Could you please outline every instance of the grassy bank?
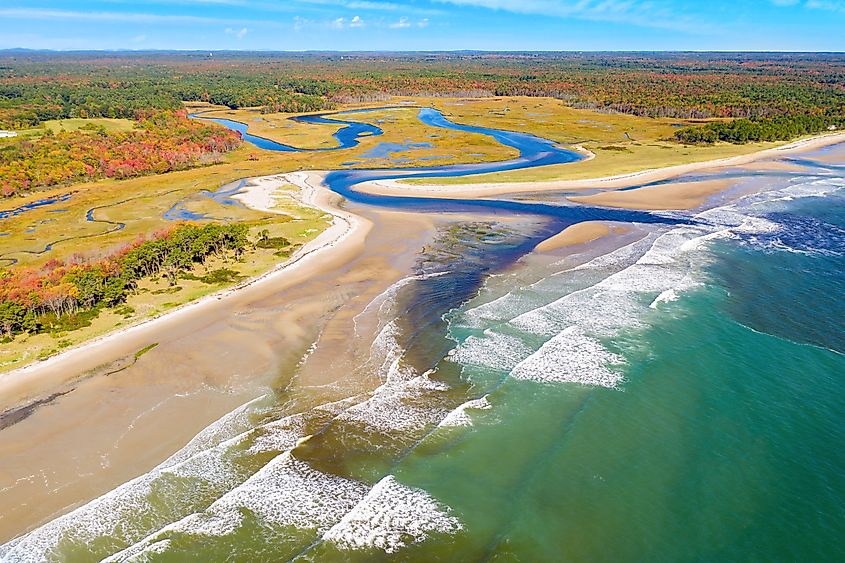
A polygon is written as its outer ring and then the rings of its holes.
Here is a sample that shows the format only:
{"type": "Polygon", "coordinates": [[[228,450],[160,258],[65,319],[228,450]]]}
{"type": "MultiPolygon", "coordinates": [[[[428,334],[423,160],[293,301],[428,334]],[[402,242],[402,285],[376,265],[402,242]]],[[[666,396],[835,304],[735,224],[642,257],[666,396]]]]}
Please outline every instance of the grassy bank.
{"type": "MultiPolygon", "coordinates": [[[[491,174],[437,179],[438,184],[452,185],[503,182],[524,182],[585,179],[638,172],[644,170],[705,161],[747,154],[774,147],[780,143],[754,143],[739,145],[725,143],[708,146],[687,146],[671,140],[679,128],[699,123],[703,121],[662,118],[658,119],[570,108],[555,99],[518,97],[456,100],[430,99],[429,103],[441,110],[453,120],[472,125],[527,132],[571,146],[580,146],[595,154],[595,158],[575,163],[491,174]]],[[[431,180],[407,180],[408,184],[428,184],[431,180]]]]}
{"type": "Polygon", "coordinates": [[[250,239],[259,241],[255,248],[249,248],[240,260],[213,258],[183,274],[173,283],[161,275],[140,280],[137,289],[121,304],[94,312],[89,325],[71,330],[57,330],[35,334],[21,334],[5,341],[0,349],[0,372],[9,371],[35,360],[46,358],[65,349],[164,313],[190,302],[267,272],[285,260],[297,249],[314,238],[327,227],[330,221],[321,211],[300,205],[291,197],[280,197],[277,210],[283,214],[250,221],[250,239]],[[271,243],[285,238],[290,244],[283,247],[271,243]]]}
{"type": "MultiPolygon", "coordinates": [[[[348,150],[301,153],[269,152],[247,144],[225,155],[221,163],[205,167],[123,180],[109,179],[63,186],[33,194],[8,198],[3,205],[8,211],[49,198],[61,198],[58,202],[7,216],[0,226],[0,265],[39,267],[52,258],[97,258],[124,244],[172,224],[179,216],[200,218],[205,221],[248,223],[253,239],[263,230],[303,245],[328,225],[320,211],[300,206],[295,199],[281,198],[280,204],[287,217],[261,212],[208,197],[210,192],[243,178],[301,170],[327,170],[354,167],[394,167],[501,160],[514,157],[517,152],[485,136],[424,126],[418,121],[415,107],[346,115],[344,119],[366,121],[382,128],[385,135],[361,138],[359,146],[348,150]],[[373,153],[383,143],[418,145],[402,152],[373,153]]],[[[667,140],[678,127],[689,123],[670,119],[654,119],[570,109],[557,100],[538,98],[469,99],[441,98],[402,98],[385,105],[413,102],[418,106],[435,107],[456,122],[532,133],[570,145],[581,145],[597,154],[595,159],[572,164],[465,178],[437,179],[445,183],[472,183],[484,181],[538,181],[563,178],[589,178],[744,154],[765,148],[773,144],[686,147],[667,140]]],[[[256,248],[235,264],[208,264],[171,287],[166,280],[145,280],[123,306],[100,312],[89,326],[71,331],[17,337],[0,351],[0,370],[6,370],[168,310],[267,271],[285,259],[274,248],[256,248]],[[223,269],[232,270],[232,276],[215,278],[208,273],[223,269]]],[[[252,109],[232,111],[201,104],[192,104],[191,109],[216,109],[218,115],[248,123],[252,132],[290,145],[318,147],[332,143],[336,127],[294,123],[286,114],[261,114],[252,109]]],[[[43,127],[84,128],[107,121],[114,127],[126,126],[125,120],[90,120],[63,120],[43,127]]]]}

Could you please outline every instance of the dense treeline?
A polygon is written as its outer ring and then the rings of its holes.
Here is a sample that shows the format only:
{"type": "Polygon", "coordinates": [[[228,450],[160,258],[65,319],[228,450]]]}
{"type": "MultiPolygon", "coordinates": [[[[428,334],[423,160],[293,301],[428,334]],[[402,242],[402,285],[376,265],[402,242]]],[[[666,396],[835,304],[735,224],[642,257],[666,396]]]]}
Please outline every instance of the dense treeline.
{"type": "Polygon", "coordinates": [[[6,140],[0,144],[0,194],[7,196],[28,192],[62,183],[103,178],[125,178],[150,173],[161,173],[219,161],[221,155],[236,148],[242,142],[239,133],[190,119],[183,110],[150,114],[140,118],[137,129],[120,133],[106,133],[104,129],[53,134],[49,132],[36,140],[23,136],[6,140]]]}
{"type": "Polygon", "coordinates": [[[702,118],[714,117],[767,118],[788,115],[845,115],[845,56],[839,54],[619,53],[511,53],[365,54],[195,53],[0,53],[0,127],[17,128],[48,118],[81,116],[132,117],[142,108],[177,108],[181,100],[204,101],[231,107],[262,106],[267,111],[315,111],[330,108],[337,102],[381,100],[388,95],[554,96],[573,106],[655,117],[702,118]]]}
{"type": "Polygon", "coordinates": [[[141,278],[162,275],[173,284],[178,277],[212,256],[238,258],[248,246],[247,226],[240,224],[223,225],[210,223],[202,226],[183,224],[158,233],[148,240],[139,240],[106,257],[95,260],[74,259],[68,262],[53,259],[40,268],[19,268],[12,270],[0,270],[0,332],[7,337],[22,332],[34,332],[73,328],[95,316],[101,308],[120,304],[136,287],[141,278]]]}
{"type": "Polygon", "coordinates": [[[765,119],[739,119],[731,121],[710,123],[702,126],[680,129],[675,135],[676,139],[681,142],[691,144],[710,144],[718,141],[739,144],[750,142],[788,140],[803,135],[845,128],[845,117],[841,116],[836,117],[822,116],[794,115],[765,119]]]}
{"type": "Polygon", "coordinates": [[[182,101],[199,101],[236,108],[243,107],[261,107],[267,112],[307,112],[332,109],[336,106],[329,98],[329,89],[326,83],[308,78],[290,80],[264,76],[251,76],[243,73],[182,75],[175,69],[137,68],[131,71],[109,72],[116,69],[101,69],[104,74],[97,74],[93,68],[85,67],[62,70],[59,78],[51,78],[52,66],[38,67],[34,75],[0,78],[0,128],[19,129],[31,127],[50,119],[99,117],[138,119],[153,110],[176,110],[182,107],[182,101]],[[64,72],[79,72],[70,78],[64,72]]]}
{"type": "Polygon", "coordinates": [[[22,129],[35,126],[44,121],[55,119],[99,117],[135,119],[154,110],[174,110],[182,108],[179,99],[146,81],[128,82],[75,79],[71,80],[41,80],[16,81],[0,80],[0,128],[13,129],[22,129]]]}

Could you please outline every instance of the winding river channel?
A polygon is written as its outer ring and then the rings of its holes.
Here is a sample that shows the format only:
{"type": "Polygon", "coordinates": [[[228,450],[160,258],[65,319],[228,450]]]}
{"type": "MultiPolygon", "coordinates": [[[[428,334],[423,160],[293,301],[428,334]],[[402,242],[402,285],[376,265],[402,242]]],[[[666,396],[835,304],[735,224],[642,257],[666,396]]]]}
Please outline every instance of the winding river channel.
{"type": "Polygon", "coordinates": [[[503,145],[517,149],[520,153],[517,158],[505,161],[423,167],[340,170],[330,172],[325,179],[326,186],[352,202],[383,207],[421,212],[464,212],[500,210],[509,213],[521,213],[541,215],[558,221],[556,228],[586,220],[627,221],[649,223],[663,223],[676,222],[682,219],[642,212],[582,206],[529,203],[498,199],[447,199],[404,197],[367,194],[356,191],[355,186],[368,181],[402,179],[456,177],[517,170],[557,164],[573,163],[585,158],[577,152],[563,147],[557,143],[531,134],[455,123],[434,108],[397,107],[357,110],[290,118],[298,122],[343,125],[333,136],[339,141],[336,147],[314,150],[300,149],[247,133],[247,124],[226,119],[204,118],[197,113],[191,116],[213,121],[241,133],[244,140],[266,150],[289,152],[308,152],[349,149],[358,145],[362,136],[377,136],[384,133],[379,127],[366,123],[340,119],[338,117],[392,109],[399,111],[417,111],[420,122],[428,126],[489,136],[503,145]]]}
{"type": "MultiPolygon", "coordinates": [[[[534,135],[455,123],[436,109],[403,106],[427,126],[485,135],[520,152],[517,158],[498,162],[389,169],[341,169],[326,174],[325,185],[345,199],[340,206],[372,224],[353,256],[330,262],[319,275],[297,278],[296,270],[213,303],[214,318],[188,317],[150,328],[157,347],[114,377],[89,379],[0,436],[12,478],[3,498],[28,525],[0,548],[2,561],[78,560],[131,561],[231,560],[364,561],[589,561],[798,560],[810,552],[819,560],[842,560],[842,455],[829,445],[845,441],[841,388],[845,349],[841,328],[845,237],[843,146],[807,154],[792,167],[731,168],[669,181],[731,180],[731,197],[688,212],[651,212],[572,205],[561,193],[517,198],[446,199],[370,195],[355,188],[370,180],[461,176],[577,162],[582,155],[534,135]],[[616,230],[598,243],[545,252],[536,245],[570,225],[587,220],[609,221],[616,230]],[[138,456],[155,449],[161,432],[142,433],[157,422],[167,434],[183,429],[187,440],[151,453],[140,476],[138,456]],[[120,455],[129,460],[131,480],[117,472],[105,487],[99,482],[120,455]],[[222,404],[199,426],[195,419],[215,407],[188,398],[206,392],[222,404]],[[79,434],[76,455],[54,429],[66,424],[79,434]],[[76,492],[63,504],[33,506],[65,487],[76,492]],[[32,458],[28,444],[35,436],[44,455],[32,458]],[[86,413],[109,412],[100,424],[86,413]]],[[[296,117],[298,122],[339,125],[334,150],[346,150],[383,133],[378,126],[354,121],[366,110],[296,117]]],[[[301,149],[250,135],[243,123],[214,118],[261,149],[290,152],[301,149]]],[[[223,204],[245,186],[246,178],[213,193],[223,204]]],[[[142,334],[125,346],[129,354],[148,342],[142,334]]]]}

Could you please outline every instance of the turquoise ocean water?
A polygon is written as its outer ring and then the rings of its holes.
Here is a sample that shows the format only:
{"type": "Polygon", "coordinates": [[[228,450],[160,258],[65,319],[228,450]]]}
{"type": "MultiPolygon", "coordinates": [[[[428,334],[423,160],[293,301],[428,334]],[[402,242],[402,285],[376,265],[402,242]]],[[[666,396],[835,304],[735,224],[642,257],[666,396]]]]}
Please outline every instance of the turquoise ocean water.
{"type": "Polygon", "coordinates": [[[149,561],[221,560],[406,561],[845,561],[845,312],[845,173],[810,156],[801,172],[763,176],[739,171],[736,182],[752,194],[702,212],[683,214],[690,224],[640,225],[619,249],[555,259],[513,259],[544,223],[527,221],[519,227],[481,221],[446,232],[421,260],[414,275],[399,282],[372,304],[379,317],[379,334],[371,344],[371,360],[359,370],[380,385],[371,393],[335,388],[329,402],[325,390],[278,391],[249,403],[213,425],[153,471],[0,548],[4,560],[149,561]],[[461,283],[471,285],[470,295],[442,314],[432,304],[447,302],[461,283]]]}

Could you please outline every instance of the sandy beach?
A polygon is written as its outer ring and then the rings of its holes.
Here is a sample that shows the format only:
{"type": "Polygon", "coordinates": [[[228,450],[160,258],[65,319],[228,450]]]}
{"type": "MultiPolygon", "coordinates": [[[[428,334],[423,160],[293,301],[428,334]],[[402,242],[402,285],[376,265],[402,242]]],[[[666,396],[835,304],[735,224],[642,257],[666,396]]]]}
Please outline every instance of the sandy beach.
{"type": "MultiPolygon", "coordinates": [[[[0,518],[0,540],[8,539],[144,473],[184,445],[205,426],[242,404],[275,389],[288,389],[291,385],[327,387],[349,376],[369,346],[367,330],[378,326],[360,317],[369,304],[389,286],[410,273],[420,249],[429,244],[438,224],[454,224],[468,219],[382,210],[351,205],[352,212],[337,208],[341,197],[322,186],[324,172],[300,172],[250,179],[245,190],[236,196],[247,206],[272,213],[279,188],[285,187],[284,197],[294,197],[333,216],[332,225],[283,264],[268,273],[154,319],[118,331],[43,361],[0,376],[0,411],[32,405],[29,413],[0,432],[0,502],[10,507],[0,518]],[[138,360],[134,353],[152,343],[158,346],[138,360]],[[308,361],[301,369],[293,370],[309,350],[308,361]]],[[[731,183],[715,181],[582,195],[583,203],[644,209],[693,208],[731,183]]],[[[845,134],[804,141],[748,157],[665,169],[589,182],[589,186],[618,187],[669,177],[695,170],[756,162],[844,141],[845,134]]],[[[625,228],[600,222],[582,222],[536,246],[539,254],[597,242],[625,228]]],[[[561,186],[508,184],[499,187],[451,186],[427,195],[471,197],[518,191],[561,190],[561,186]]],[[[392,187],[391,195],[419,195],[417,186],[392,187]]]]}
{"type": "MultiPolygon", "coordinates": [[[[747,165],[813,150],[845,142],[845,133],[832,133],[800,140],[778,147],[740,156],[642,171],[634,173],[583,180],[568,180],[537,182],[488,183],[453,185],[414,185],[395,180],[382,180],[364,183],[356,187],[358,191],[379,195],[449,198],[473,198],[509,194],[551,191],[564,191],[588,189],[619,189],[668,179],[692,172],[747,165]]],[[[690,207],[640,207],[636,209],[685,209],[690,207]]],[[[699,198],[692,198],[679,204],[697,205],[699,198]]],[[[712,185],[708,195],[718,194],[719,189],[712,185]]],[[[781,163],[773,165],[779,167],[788,166],[781,163]]],[[[652,194],[646,191],[649,201],[652,194]]]]}
{"type": "Polygon", "coordinates": [[[347,262],[361,246],[372,224],[362,218],[338,209],[335,203],[341,198],[321,185],[321,177],[315,173],[298,172],[290,174],[253,179],[251,186],[239,196],[244,203],[263,211],[273,212],[271,194],[279,186],[293,184],[300,187],[302,204],[319,208],[334,217],[330,227],[295,253],[291,258],[270,271],[235,286],[184,305],[167,313],[116,331],[46,359],[0,375],[0,412],[25,400],[40,386],[36,382],[43,379],[46,388],[62,383],[67,374],[93,370],[113,358],[131,354],[152,342],[168,324],[190,323],[207,315],[214,315],[216,309],[235,298],[246,300],[279,288],[279,284],[288,285],[317,275],[339,263],[347,262]]]}
{"type": "MultiPolygon", "coordinates": [[[[335,208],[336,195],[320,187],[319,178],[303,174],[259,180],[256,194],[274,184],[299,182],[304,203],[319,207],[335,217],[331,227],[279,267],[258,278],[127,329],[120,330],[49,359],[0,376],[0,410],[26,409],[0,432],[0,503],[9,508],[0,517],[0,539],[7,539],[108,490],[149,469],[176,451],[208,424],[247,401],[285,384],[289,366],[295,364],[336,309],[351,299],[336,286],[353,282],[343,272],[360,256],[371,222],[335,208]],[[156,348],[136,361],[135,352],[154,343],[156,348]]],[[[372,291],[359,283],[357,288],[364,300],[397,274],[381,262],[357,273],[359,279],[371,280],[372,291]]]]}
{"type": "Polygon", "coordinates": [[[642,210],[683,210],[696,208],[706,203],[708,198],[731,187],[732,182],[728,180],[711,180],[713,181],[685,182],[649,186],[622,191],[618,190],[612,190],[590,195],[566,197],[570,201],[590,205],[642,210]]]}
{"type": "MultiPolygon", "coordinates": [[[[284,264],[265,275],[142,324],[112,334],[47,360],[3,375],[0,381],[3,410],[29,404],[30,411],[0,432],[0,503],[9,508],[0,517],[0,541],[6,540],[70,510],[151,469],[187,443],[203,428],[251,399],[296,387],[326,386],[326,393],[337,393],[336,379],[349,379],[352,368],[364,361],[357,355],[368,352],[372,335],[364,329],[375,325],[360,314],[373,299],[412,269],[417,251],[431,240],[435,229],[432,217],[366,209],[366,217],[335,208],[340,197],[322,187],[319,173],[300,173],[252,179],[241,200],[271,211],[274,187],[296,185],[303,203],[317,206],[335,217],[332,226],[284,264]],[[135,361],[135,352],[152,343],[158,346],[135,361]],[[366,341],[359,344],[356,330],[366,341]]],[[[370,383],[356,383],[360,390],[370,383]]]]}

